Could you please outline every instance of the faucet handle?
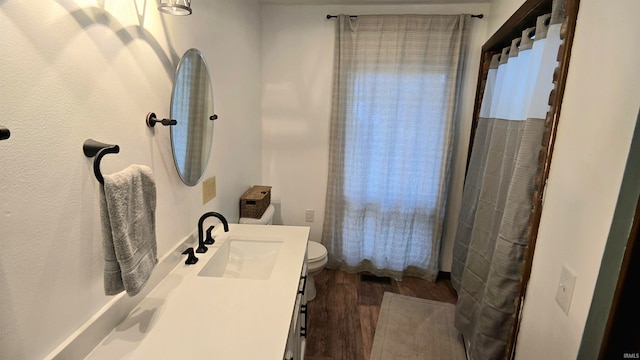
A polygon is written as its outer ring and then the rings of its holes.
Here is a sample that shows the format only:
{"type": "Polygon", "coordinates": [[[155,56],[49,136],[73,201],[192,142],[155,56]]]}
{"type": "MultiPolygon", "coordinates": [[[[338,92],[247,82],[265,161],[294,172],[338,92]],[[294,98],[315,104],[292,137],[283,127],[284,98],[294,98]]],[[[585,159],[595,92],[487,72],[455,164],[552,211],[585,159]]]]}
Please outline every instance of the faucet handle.
{"type": "Polygon", "coordinates": [[[193,247],[190,247],[186,249],[182,254],[188,255],[188,257],[185,262],[185,264],[190,265],[195,264],[197,263],[199,259],[195,256],[193,247]]]}
{"type": "Polygon", "coordinates": [[[215,240],[212,235],[212,232],[215,227],[216,226],[211,226],[207,229],[206,234],[206,239],[204,240],[204,244],[211,245],[215,243],[215,240]]]}

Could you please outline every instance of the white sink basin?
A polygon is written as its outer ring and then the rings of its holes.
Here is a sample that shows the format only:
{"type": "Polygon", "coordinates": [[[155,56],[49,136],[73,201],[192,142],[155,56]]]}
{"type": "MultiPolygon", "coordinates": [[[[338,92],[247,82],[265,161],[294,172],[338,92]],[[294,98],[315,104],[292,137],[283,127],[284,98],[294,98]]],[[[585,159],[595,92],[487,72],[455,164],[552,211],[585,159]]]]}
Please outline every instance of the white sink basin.
{"type": "Polygon", "coordinates": [[[282,245],[282,240],[255,240],[235,239],[231,238],[226,241],[217,251],[197,276],[212,277],[259,279],[264,280],[269,279],[282,245]]]}

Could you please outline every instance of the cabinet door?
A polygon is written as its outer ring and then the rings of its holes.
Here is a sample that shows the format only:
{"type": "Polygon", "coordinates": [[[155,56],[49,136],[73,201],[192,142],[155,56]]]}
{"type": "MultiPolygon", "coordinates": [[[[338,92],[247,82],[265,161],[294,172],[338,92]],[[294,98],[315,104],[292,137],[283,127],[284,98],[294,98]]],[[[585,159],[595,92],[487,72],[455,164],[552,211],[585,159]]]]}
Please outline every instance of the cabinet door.
{"type": "Polygon", "coordinates": [[[284,356],[284,360],[300,360],[304,359],[304,344],[303,340],[306,335],[306,288],[307,272],[306,259],[301,272],[301,274],[296,299],[289,330],[287,345],[284,356]]]}
{"type": "Polygon", "coordinates": [[[297,330],[298,328],[299,334],[298,332],[299,340],[298,349],[299,359],[302,360],[304,359],[306,343],[306,338],[308,329],[307,318],[307,311],[306,288],[306,280],[308,276],[307,271],[307,264],[306,259],[304,264],[301,279],[303,282],[301,292],[298,293],[301,298],[301,305],[299,311],[300,311],[298,325],[297,330]]]}
{"type": "Polygon", "coordinates": [[[300,299],[299,295],[296,299],[296,303],[294,312],[292,317],[288,335],[287,346],[285,352],[284,360],[299,360],[299,337],[297,329],[298,329],[300,319],[299,315],[300,299]]]}

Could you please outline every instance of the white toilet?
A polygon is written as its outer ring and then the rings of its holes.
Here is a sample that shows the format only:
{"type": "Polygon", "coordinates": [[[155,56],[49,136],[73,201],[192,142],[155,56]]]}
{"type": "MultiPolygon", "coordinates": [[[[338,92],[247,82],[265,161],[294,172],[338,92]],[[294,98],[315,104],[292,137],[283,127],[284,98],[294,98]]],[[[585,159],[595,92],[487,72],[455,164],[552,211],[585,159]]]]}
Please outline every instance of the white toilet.
{"type": "Polygon", "coordinates": [[[328,261],[327,250],[322,244],[314,241],[308,241],[307,252],[308,263],[307,266],[307,282],[306,293],[307,301],[310,301],[314,299],[316,295],[316,290],[314,276],[321,272],[324,268],[328,261]]]}
{"type": "MultiPolygon", "coordinates": [[[[316,290],[314,276],[322,271],[326,264],[328,259],[326,248],[320,243],[312,241],[308,241],[307,250],[307,256],[308,260],[307,267],[307,280],[306,291],[307,301],[310,301],[314,299],[316,295],[316,290]]],[[[257,219],[253,218],[247,218],[243,217],[239,219],[239,224],[272,225],[275,208],[271,203],[263,214],[261,218],[257,219]]]]}

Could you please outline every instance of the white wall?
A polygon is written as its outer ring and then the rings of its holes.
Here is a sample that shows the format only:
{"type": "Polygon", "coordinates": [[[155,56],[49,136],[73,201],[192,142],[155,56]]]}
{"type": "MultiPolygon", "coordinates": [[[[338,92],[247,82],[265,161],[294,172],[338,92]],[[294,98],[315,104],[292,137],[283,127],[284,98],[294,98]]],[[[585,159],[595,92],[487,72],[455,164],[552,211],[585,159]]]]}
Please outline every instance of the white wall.
{"type": "MultiPolygon", "coordinates": [[[[637,36],[640,32],[637,16],[640,11],[640,2],[633,0],[622,0],[614,3],[594,0],[581,0],[566,88],[536,248],[532,272],[523,310],[521,328],[517,344],[517,359],[571,359],[577,356],[618,194],[640,103],[640,85],[637,67],[640,51],[637,36]],[[554,300],[563,264],[568,266],[578,276],[569,313],[566,316],[554,300]]],[[[522,4],[523,0],[493,0],[491,4],[492,17],[488,37],[522,4]]]]}
{"type": "Polygon", "coordinates": [[[41,359],[109,301],[102,289],[102,255],[98,203],[98,184],[92,172],[92,161],[82,154],[82,143],[88,138],[121,145],[121,153],[103,158],[102,171],[108,174],[134,163],[149,165],[153,169],[157,183],[157,228],[159,255],[164,253],[195,229],[199,215],[208,210],[220,211],[232,220],[238,218],[238,198],[251,184],[259,182],[261,174],[260,89],[260,7],[255,1],[201,1],[194,5],[194,15],[187,17],[161,16],[155,8],[157,1],[95,1],[44,0],[36,2],[0,1],[0,95],[0,123],[11,130],[11,139],[0,142],[0,334],[0,359],[41,359]],[[220,116],[215,129],[214,148],[207,176],[217,175],[218,197],[206,205],[202,205],[200,185],[192,188],[183,185],[175,173],[167,127],[148,130],[143,122],[147,112],[154,111],[160,116],[168,116],[174,72],[179,57],[190,47],[200,48],[206,57],[212,76],[216,111],[220,116]]]}
{"type": "Polygon", "coordinates": [[[490,6],[491,16],[487,19],[488,23],[487,30],[487,39],[497,31],[504,23],[524,2],[524,0],[490,0],[490,6]]]}
{"type": "MultiPolygon", "coordinates": [[[[331,5],[314,6],[276,5],[262,5],[262,58],[263,183],[273,186],[273,202],[281,203],[281,216],[283,224],[311,226],[311,240],[320,241],[324,214],[328,164],[329,128],[335,28],[335,21],[325,19],[326,14],[399,14],[406,13],[431,14],[484,13],[487,17],[489,8],[488,4],[468,4],[462,5],[347,6],[331,5]],[[315,209],[315,223],[305,223],[305,209],[315,209]]],[[[450,271],[453,245],[461,196],[480,52],[486,30],[486,20],[473,19],[469,50],[465,74],[460,118],[464,120],[458,124],[456,137],[450,203],[444,237],[441,268],[446,271],[450,271]]]]}

